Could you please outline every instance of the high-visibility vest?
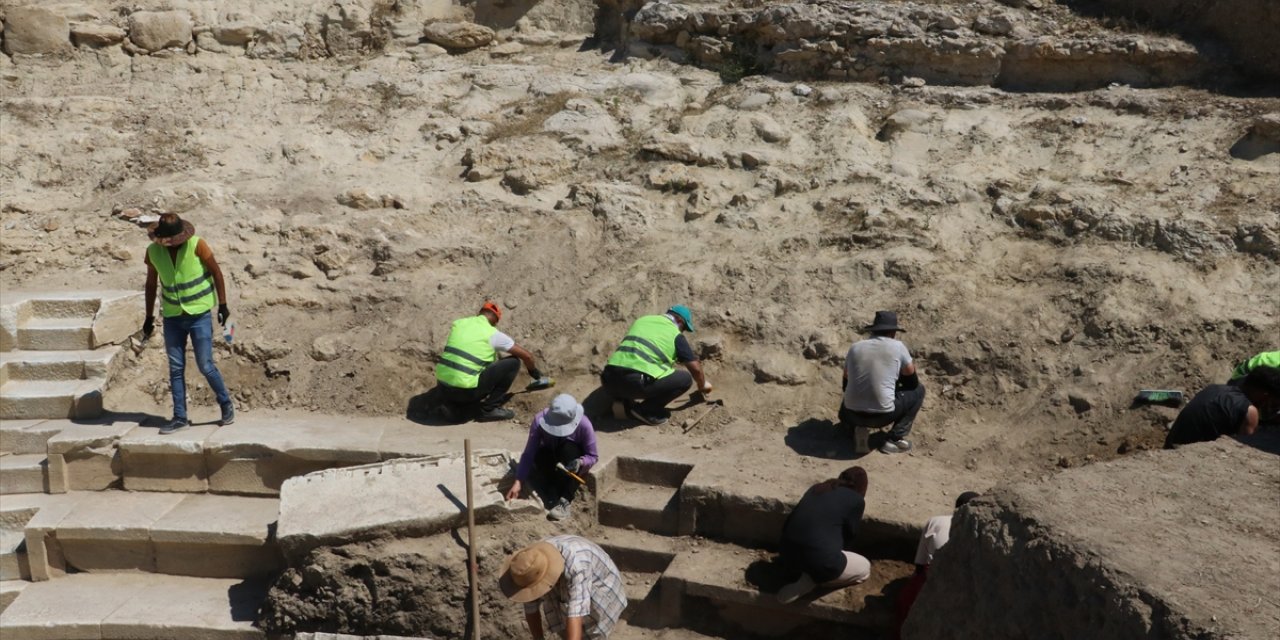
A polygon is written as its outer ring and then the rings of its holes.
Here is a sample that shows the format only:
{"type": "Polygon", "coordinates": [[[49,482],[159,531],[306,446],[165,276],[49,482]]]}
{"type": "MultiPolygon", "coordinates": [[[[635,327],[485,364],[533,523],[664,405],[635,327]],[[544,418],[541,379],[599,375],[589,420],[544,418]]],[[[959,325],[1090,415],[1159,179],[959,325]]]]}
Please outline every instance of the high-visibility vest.
{"type": "Polygon", "coordinates": [[[1280,368],[1280,351],[1268,351],[1259,353],[1236,367],[1231,374],[1231,380],[1236,380],[1246,377],[1248,373],[1261,366],[1275,367],[1280,368]]]}
{"type": "Polygon", "coordinates": [[[655,378],[662,378],[674,373],[676,352],[675,342],[680,332],[679,328],[671,319],[664,315],[651,315],[641,317],[634,321],[620,344],[610,357],[607,364],[642,372],[655,378]]]}
{"type": "Polygon", "coordinates": [[[148,246],[148,258],[159,277],[162,313],[164,317],[174,317],[182,315],[200,315],[218,305],[213,280],[196,253],[200,237],[192,235],[177,251],[177,263],[173,261],[168,247],[153,243],[148,246]]]}
{"type": "Polygon", "coordinates": [[[452,324],[450,334],[435,370],[437,381],[454,388],[473,389],[478,387],[480,374],[486,366],[497,360],[497,351],[491,346],[490,339],[497,331],[482,314],[455,320],[452,324]]]}

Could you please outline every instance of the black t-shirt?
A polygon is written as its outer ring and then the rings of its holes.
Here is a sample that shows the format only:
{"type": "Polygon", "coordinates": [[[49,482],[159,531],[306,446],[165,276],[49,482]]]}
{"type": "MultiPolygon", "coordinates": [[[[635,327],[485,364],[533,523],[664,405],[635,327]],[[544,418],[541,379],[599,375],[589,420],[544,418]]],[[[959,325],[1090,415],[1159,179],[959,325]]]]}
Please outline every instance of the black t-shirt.
{"type": "Polygon", "coordinates": [[[862,496],[849,487],[838,487],[825,493],[817,494],[811,489],[804,495],[788,517],[783,527],[781,551],[784,558],[797,565],[818,584],[835,579],[844,571],[846,561],[842,552],[850,546],[865,510],[865,503],[862,496]]]}
{"type": "Polygon", "coordinates": [[[1178,445],[1211,441],[1222,435],[1236,434],[1244,422],[1251,404],[1241,389],[1232,385],[1211,385],[1195,395],[1183,410],[1179,413],[1168,434],[1165,443],[1165,448],[1171,448],[1178,445]]]}
{"type": "Polygon", "coordinates": [[[685,336],[682,334],[678,334],[675,340],[676,361],[680,363],[687,363],[697,361],[698,359],[685,336]]]}

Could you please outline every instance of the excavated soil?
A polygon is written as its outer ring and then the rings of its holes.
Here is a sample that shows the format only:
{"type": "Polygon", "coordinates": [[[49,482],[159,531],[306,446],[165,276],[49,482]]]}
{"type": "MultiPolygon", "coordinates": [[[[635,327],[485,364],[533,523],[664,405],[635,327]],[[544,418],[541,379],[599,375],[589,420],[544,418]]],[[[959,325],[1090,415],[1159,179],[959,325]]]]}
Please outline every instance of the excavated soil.
{"type": "MultiPolygon", "coordinates": [[[[493,43],[472,50],[446,49],[422,40],[422,21],[445,9],[428,2],[289,2],[276,3],[83,3],[71,23],[128,27],[130,10],[178,7],[197,16],[188,46],[148,54],[129,43],[0,58],[0,230],[0,277],[4,289],[142,288],[146,233],[124,218],[161,209],[180,212],[214,248],[226,276],[239,337],[216,357],[242,412],[281,409],[396,416],[433,384],[432,367],[451,322],[491,297],[507,309],[501,327],[533,352],[563,390],[584,398],[596,390],[599,370],[631,319],[681,301],[694,307],[697,346],[726,409],[698,428],[703,447],[738,446],[724,466],[768,484],[769,448],[744,446],[755,439],[830,458],[843,354],[876,309],[897,309],[929,394],[914,433],[918,456],[1000,480],[1084,464],[1158,446],[1173,410],[1129,406],[1139,388],[1195,389],[1223,379],[1235,362],[1273,345],[1280,332],[1280,99],[1213,90],[1213,83],[1134,89],[1106,65],[1071,67],[1092,82],[1013,93],[989,86],[949,86],[889,71],[865,84],[750,74],[759,69],[643,59],[589,46],[592,7],[566,1],[541,5],[519,20],[490,6],[448,9],[446,17],[474,17],[500,28],[493,43]]],[[[127,360],[106,398],[109,410],[164,415],[168,410],[164,351],[153,341],[127,360]]],[[[1113,41],[1129,23],[1100,22],[1039,1],[1017,10],[1038,38],[1113,41]]],[[[323,561],[414,596],[408,559],[380,574],[334,552],[323,561]]],[[[984,3],[955,9],[965,20],[994,19],[1011,7],[984,3]]],[[[193,377],[195,417],[214,410],[208,389],[193,377]]],[[[677,425],[652,432],[661,447],[686,442],[677,425]]],[[[330,577],[298,575],[305,588],[345,590],[330,577]]],[[[523,421],[546,399],[525,395],[512,403],[523,421]]],[[[280,606],[280,619],[305,620],[327,612],[280,606]]],[[[433,569],[439,583],[461,576],[459,566],[433,569]]],[[[431,621],[391,617],[387,624],[430,627],[431,621]]],[[[950,30],[981,40],[976,24],[950,30]]]]}

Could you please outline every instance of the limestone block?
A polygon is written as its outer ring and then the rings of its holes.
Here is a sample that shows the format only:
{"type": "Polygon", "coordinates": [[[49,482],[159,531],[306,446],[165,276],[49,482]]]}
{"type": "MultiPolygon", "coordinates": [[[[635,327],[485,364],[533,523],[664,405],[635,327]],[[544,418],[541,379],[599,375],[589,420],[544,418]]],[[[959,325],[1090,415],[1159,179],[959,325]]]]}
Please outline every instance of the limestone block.
{"type": "Polygon", "coordinates": [[[29,583],[24,580],[12,580],[10,581],[0,581],[0,613],[3,613],[14,600],[20,595],[22,591],[29,583]]]}
{"type": "Polygon", "coordinates": [[[66,18],[52,11],[38,7],[11,7],[6,10],[4,24],[4,49],[10,54],[51,54],[65,52],[71,49],[69,22],[66,18]]]}
{"type": "Polygon", "coordinates": [[[64,457],[60,454],[49,454],[47,458],[47,492],[53,494],[63,494],[68,492],[68,476],[64,457]]]}
{"type": "MultiPolygon", "coordinates": [[[[199,640],[262,640],[266,635],[253,627],[254,611],[265,597],[266,585],[259,582],[156,575],[152,576],[127,576],[143,583],[119,608],[109,613],[101,622],[102,639],[137,639],[141,638],[199,640]]],[[[122,576],[83,576],[105,582],[122,576]]],[[[110,588],[109,583],[98,588],[110,588]]]]}
{"type": "Polygon", "coordinates": [[[91,23],[76,23],[71,26],[71,34],[72,40],[76,46],[89,47],[100,47],[116,45],[122,42],[128,34],[122,29],[111,24],[91,23]]]}
{"type": "Polygon", "coordinates": [[[133,334],[140,330],[145,316],[143,294],[129,294],[121,296],[104,297],[92,321],[92,346],[97,348],[107,344],[122,344],[133,334]]]}
{"type": "Polygon", "coordinates": [[[77,504],[56,527],[56,536],[66,560],[67,566],[82,571],[156,571],[154,550],[150,537],[151,526],[188,496],[176,494],[117,492],[102,492],[77,504]]]}
{"type": "Polygon", "coordinates": [[[119,444],[125,488],[132,491],[204,492],[209,490],[208,471],[205,461],[204,442],[219,428],[215,425],[202,425],[191,427],[173,434],[161,435],[154,429],[136,429],[123,438],[119,444]]]}
{"type": "Polygon", "coordinates": [[[17,341],[19,326],[21,322],[26,320],[30,315],[30,307],[23,301],[14,301],[0,307],[0,351],[11,351],[17,349],[17,341]]]}
{"type": "Polygon", "coordinates": [[[495,32],[488,27],[470,22],[434,22],[426,25],[424,33],[427,40],[449,49],[471,49],[489,44],[495,38],[495,32]]]}
{"type": "MultiPolygon", "coordinates": [[[[324,471],[289,479],[282,487],[277,537],[286,554],[293,556],[321,544],[336,544],[386,535],[425,535],[447,529],[465,522],[466,476],[462,455],[398,460],[324,471]]],[[[476,521],[492,520],[509,511],[498,484],[510,473],[511,457],[507,451],[484,450],[474,453],[474,496],[476,521]]],[[[537,508],[526,501],[517,501],[521,508],[537,508]]]]}
{"type": "Polygon", "coordinates": [[[207,495],[190,495],[151,526],[151,537],[155,550],[157,570],[163,573],[215,578],[240,578],[272,573],[282,566],[282,558],[270,535],[270,527],[278,517],[278,501],[274,499],[207,495]]]}
{"type": "Polygon", "coordinates": [[[60,427],[52,425],[46,420],[7,420],[0,422],[0,451],[16,454],[35,454],[47,452],[47,441],[60,430],[60,427]]]}
{"type": "Polygon", "coordinates": [[[41,493],[47,489],[48,464],[44,455],[38,454],[0,456],[0,494],[41,493]]]}
{"type": "Polygon", "coordinates": [[[29,585],[24,589],[23,596],[6,609],[0,625],[0,634],[7,640],[95,640],[102,638],[101,624],[104,619],[138,597],[138,593],[147,582],[148,576],[108,576],[113,579],[109,584],[82,579],[78,576],[71,576],[60,580],[29,585]]]}
{"type": "Polygon", "coordinates": [[[264,420],[242,419],[234,425],[218,429],[205,443],[210,492],[219,493],[240,493],[252,495],[277,495],[285,479],[329,468],[370,463],[380,459],[378,447],[382,432],[382,426],[372,428],[362,425],[358,428],[347,425],[340,420],[321,422],[309,420],[264,420]]]}
{"type": "Polygon", "coordinates": [[[217,25],[213,28],[212,33],[217,42],[224,45],[243,47],[249,44],[262,27],[257,21],[246,20],[234,20],[217,25]]]}
{"type": "Polygon", "coordinates": [[[67,490],[85,490],[96,491],[118,485],[122,474],[122,466],[118,449],[118,441],[137,426],[132,423],[119,422],[104,424],[81,424],[66,422],[62,430],[48,442],[52,470],[56,464],[65,470],[66,486],[67,490]],[[55,463],[55,456],[61,459],[55,463]]]}
{"type": "Polygon", "coordinates": [[[55,533],[59,523],[79,502],[93,495],[86,493],[71,493],[49,496],[43,500],[39,510],[27,523],[24,529],[31,579],[35,581],[43,581],[62,576],[66,571],[66,561],[55,533]]]}
{"type": "Polygon", "coordinates": [[[131,41],[140,48],[150,52],[172,47],[182,47],[192,40],[192,22],[189,14],[184,11],[141,11],[130,14],[129,33],[131,41]]]}

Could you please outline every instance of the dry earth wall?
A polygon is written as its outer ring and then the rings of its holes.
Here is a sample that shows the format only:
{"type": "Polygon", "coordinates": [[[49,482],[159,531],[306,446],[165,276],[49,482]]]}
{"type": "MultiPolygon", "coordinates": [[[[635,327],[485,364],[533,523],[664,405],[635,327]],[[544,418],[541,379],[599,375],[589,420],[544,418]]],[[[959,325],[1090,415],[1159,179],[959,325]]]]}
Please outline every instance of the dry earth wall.
{"type": "Polygon", "coordinates": [[[1269,638],[1280,632],[1280,606],[1273,596],[1279,586],[1280,547],[1273,538],[1280,525],[1274,499],[1280,490],[1279,435],[1273,432],[1246,444],[1227,439],[1075,469],[1038,482],[1001,488],[960,512],[953,523],[950,542],[936,557],[931,576],[915,605],[903,634],[909,640],[937,638],[1089,638],[1093,640],[1269,638]]]}

